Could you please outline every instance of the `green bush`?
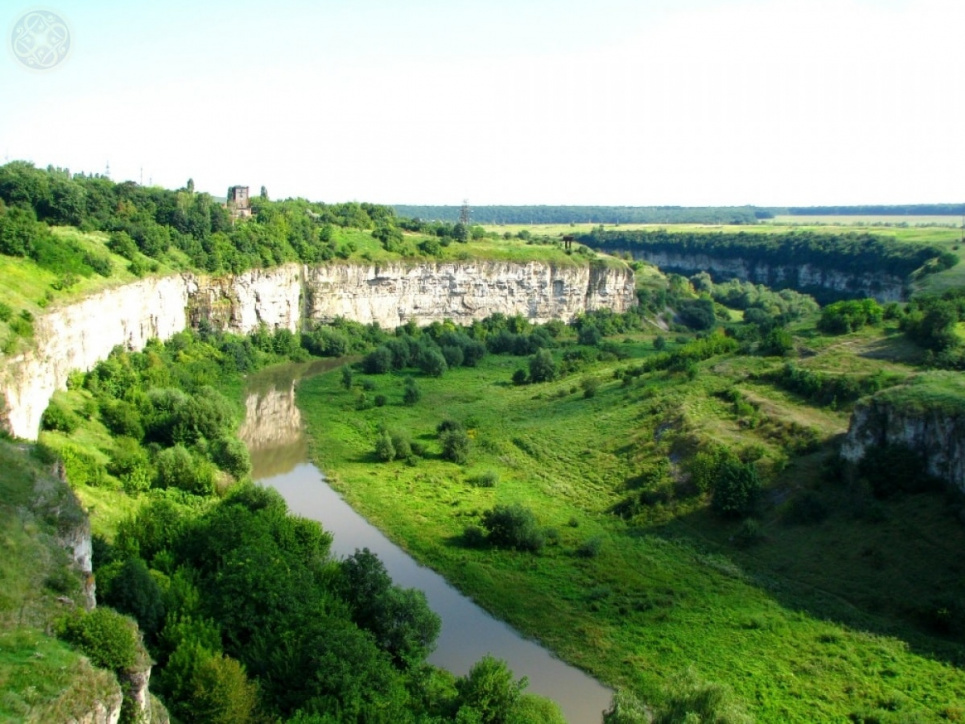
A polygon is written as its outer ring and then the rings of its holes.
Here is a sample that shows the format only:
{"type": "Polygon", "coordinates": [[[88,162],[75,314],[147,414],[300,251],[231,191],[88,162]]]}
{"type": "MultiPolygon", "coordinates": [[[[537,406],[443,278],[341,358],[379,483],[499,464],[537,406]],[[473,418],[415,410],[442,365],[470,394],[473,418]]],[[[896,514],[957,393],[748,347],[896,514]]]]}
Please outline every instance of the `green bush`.
{"type": "MultiPolygon", "coordinates": [[[[122,613],[133,616],[138,622],[140,629],[150,637],[157,634],[164,620],[165,610],[160,587],[149,571],[144,561],[136,556],[126,560],[109,579],[109,585],[99,585],[98,596],[101,601],[122,613]]],[[[99,575],[99,583],[104,583],[103,577],[99,575]]]]}
{"type": "Polygon", "coordinates": [[[97,666],[119,673],[132,670],[139,662],[143,654],[137,626],[135,622],[110,608],[101,605],[90,612],[76,611],[63,620],[57,629],[61,638],[80,649],[97,666]]]}
{"type": "Polygon", "coordinates": [[[499,474],[493,470],[488,470],[480,474],[470,478],[470,482],[474,487],[493,488],[499,483],[499,474]]]}
{"type": "Polygon", "coordinates": [[[374,453],[377,459],[382,462],[390,462],[396,458],[396,451],[390,434],[386,431],[382,431],[377,436],[375,444],[374,453]]]}
{"type": "Polygon", "coordinates": [[[63,462],[67,478],[72,485],[77,486],[87,485],[92,486],[101,485],[105,479],[106,470],[96,457],[84,449],[72,444],[65,444],[53,451],[53,455],[60,458],[63,462]]]}
{"type": "Polygon", "coordinates": [[[507,505],[498,505],[483,514],[482,521],[483,526],[488,532],[488,541],[495,546],[527,551],[538,552],[544,545],[545,541],[543,533],[539,529],[535,516],[532,511],[519,504],[507,505]]]}
{"type": "Polygon", "coordinates": [[[229,473],[238,480],[251,473],[251,458],[247,447],[239,438],[222,438],[214,443],[212,451],[213,460],[221,469],[229,473]]]}
{"type": "Polygon", "coordinates": [[[442,447],[442,457],[445,459],[460,465],[466,463],[468,459],[470,448],[470,439],[467,432],[463,429],[452,429],[444,432],[440,435],[440,440],[442,447]]]}
{"type": "Polygon", "coordinates": [[[179,443],[172,447],[160,451],[155,460],[157,486],[161,488],[177,488],[196,495],[208,495],[214,493],[214,472],[210,463],[195,456],[185,447],[179,443]]]}
{"type": "Polygon", "coordinates": [[[150,488],[154,473],[147,452],[139,445],[137,441],[129,437],[119,437],[114,440],[114,444],[110,460],[107,465],[107,472],[121,480],[126,492],[131,493],[141,492],[150,488]]]}
{"type": "Polygon", "coordinates": [[[405,388],[403,396],[403,403],[408,406],[416,405],[421,399],[421,391],[417,385],[415,379],[411,377],[407,377],[405,381],[405,388]]]}
{"type": "Polygon", "coordinates": [[[530,359],[529,366],[529,380],[534,383],[553,381],[558,377],[558,368],[551,352],[546,349],[541,349],[530,359]]]}
{"type": "Polygon", "coordinates": [[[41,430],[59,431],[69,434],[75,431],[80,422],[76,415],[56,401],[52,400],[51,401],[41,417],[41,430]]]}
{"type": "Polygon", "coordinates": [[[726,517],[742,517],[754,512],[761,489],[761,483],[755,467],[752,463],[741,463],[737,458],[725,457],[717,468],[712,486],[712,509],[726,517]]]}
{"type": "Polygon", "coordinates": [[[595,536],[588,539],[578,546],[575,553],[580,557],[587,558],[593,558],[598,556],[602,548],[603,541],[600,536],[595,536]]]}

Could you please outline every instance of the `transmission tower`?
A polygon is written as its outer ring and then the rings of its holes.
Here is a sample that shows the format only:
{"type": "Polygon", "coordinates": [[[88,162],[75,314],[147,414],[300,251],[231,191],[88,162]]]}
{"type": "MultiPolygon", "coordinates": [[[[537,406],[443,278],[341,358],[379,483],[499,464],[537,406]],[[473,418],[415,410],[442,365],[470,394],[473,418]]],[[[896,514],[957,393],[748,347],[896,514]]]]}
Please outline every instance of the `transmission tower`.
{"type": "Polygon", "coordinates": [[[471,214],[471,210],[469,204],[468,199],[464,199],[460,211],[459,218],[459,222],[468,228],[470,224],[471,214]]]}

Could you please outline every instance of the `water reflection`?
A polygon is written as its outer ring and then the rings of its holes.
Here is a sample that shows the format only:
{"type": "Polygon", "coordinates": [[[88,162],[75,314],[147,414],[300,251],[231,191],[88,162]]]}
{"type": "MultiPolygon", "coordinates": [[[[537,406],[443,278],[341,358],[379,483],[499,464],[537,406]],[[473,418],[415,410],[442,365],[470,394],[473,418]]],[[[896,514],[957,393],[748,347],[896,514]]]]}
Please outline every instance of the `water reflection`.
{"type": "Polygon", "coordinates": [[[556,659],[536,643],[523,638],[505,623],[498,621],[452,587],[437,573],[420,565],[352,509],[327,485],[321,472],[308,461],[307,446],[299,410],[295,405],[294,386],[297,379],[332,368],[337,362],[311,366],[287,366],[252,378],[248,387],[247,417],[240,433],[251,451],[255,480],[280,492],[294,513],[318,521],[334,535],[333,553],[344,557],[366,546],[380,557],[395,583],[424,590],[430,607],[442,617],[442,627],[436,648],[428,661],[459,675],[466,674],[473,663],[488,653],[506,660],[516,675],[529,678],[528,691],[552,698],[559,703],[568,721],[577,724],[597,724],[601,719],[601,711],[607,706],[612,692],[584,673],[556,659]]]}

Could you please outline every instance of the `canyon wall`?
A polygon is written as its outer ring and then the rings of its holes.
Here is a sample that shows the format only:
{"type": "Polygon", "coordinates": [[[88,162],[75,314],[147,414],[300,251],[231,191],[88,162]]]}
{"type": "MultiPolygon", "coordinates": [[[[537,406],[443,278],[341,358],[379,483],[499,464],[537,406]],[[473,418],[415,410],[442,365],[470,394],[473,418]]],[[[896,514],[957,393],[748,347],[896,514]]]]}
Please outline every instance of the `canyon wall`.
{"type": "Polygon", "coordinates": [[[810,264],[794,265],[773,265],[761,262],[753,262],[740,258],[728,258],[696,253],[678,253],[632,249],[627,248],[634,258],[653,264],[665,272],[674,272],[690,275],[706,270],[717,280],[734,278],[776,288],[790,288],[806,293],[824,290],[845,296],[872,297],[880,302],[901,301],[905,294],[905,279],[884,272],[858,273],[842,269],[827,269],[810,264]]]}
{"type": "Polygon", "coordinates": [[[5,359],[0,370],[0,425],[14,435],[29,439],[36,438],[42,414],[55,390],[64,388],[71,370],[89,370],[117,345],[140,351],[152,337],[165,340],[182,330],[206,320],[217,327],[244,335],[263,325],[296,331],[305,320],[328,321],[338,316],[391,329],[412,319],[421,325],[448,318],[461,324],[499,312],[509,315],[520,314],[532,321],[569,320],[579,313],[605,307],[621,313],[636,303],[633,275],[630,268],[592,265],[562,266],[538,262],[519,263],[473,261],[375,265],[335,264],[319,268],[292,264],[219,278],[187,274],[140,281],[98,293],[73,304],[54,309],[36,319],[33,350],[5,359]]]}
{"type": "Polygon", "coordinates": [[[923,455],[930,475],[943,480],[965,493],[965,407],[961,402],[965,397],[965,382],[957,372],[935,372],[920,376],[906,385],[884,391],[858,402],[853,411],[849,429],[841,448],[842,459],[856,464],[877,448],[887,446],[902,446],[923,455]]]}

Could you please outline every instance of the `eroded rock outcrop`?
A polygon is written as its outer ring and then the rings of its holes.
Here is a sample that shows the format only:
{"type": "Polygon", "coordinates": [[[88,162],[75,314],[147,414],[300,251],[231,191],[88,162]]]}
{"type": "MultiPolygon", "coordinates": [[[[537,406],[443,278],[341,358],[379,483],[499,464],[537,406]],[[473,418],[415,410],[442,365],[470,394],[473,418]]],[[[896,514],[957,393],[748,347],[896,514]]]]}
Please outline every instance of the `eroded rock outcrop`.
{"type": "Polygon", "coordinates": [[[556,319],[567,321],[582,312],[606,307],[621,313],[636,303],[632,271],[628,267],[611,265],[559,265],[537,262],[522,263],[472,261],[375,265],[337,264],[314,268],[291,264],[219,278],[188,274],[144,280],[96,294],[76,303],[50,311],[36,319],[34,349],[4,362],[0,374],[0,426],[19,437],[35,439],[42,414],[53,392],[64,387],[71,370],[88,370],[117,346],[140,351],[152,337],[166,340],[186,327],[206,320],[218,328],[247,334],[263,324],[272,329],[297,330],[305,319],[327,321],[339,316],[392,328],[412,319],[423,325],[448,318],[464,323],[499,312],[509,315],[521,314],[535,323],[556,319]]]}
{"type": "Polygon", "coordinates": [[[922,454],[926,460],[928,473],[953,485],[965,492],[965,380],[960,374],[948,372],[920,375],[905,385],[885,390],[860,401],[855,405],[848,432],[841,448],[841,456],[848,462],[857,463],[874,450],[886,446],[902,446],[922,454]]]}

